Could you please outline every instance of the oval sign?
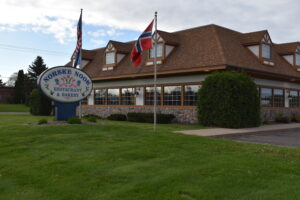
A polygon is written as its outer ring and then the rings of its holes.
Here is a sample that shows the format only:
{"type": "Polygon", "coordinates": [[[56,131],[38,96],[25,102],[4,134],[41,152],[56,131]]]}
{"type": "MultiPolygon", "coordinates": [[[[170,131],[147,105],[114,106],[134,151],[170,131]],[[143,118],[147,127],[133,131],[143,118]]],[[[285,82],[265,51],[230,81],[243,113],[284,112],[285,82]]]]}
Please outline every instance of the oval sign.
{"type": "Polygon", "coordinates": [[[91,92],[93,87],[92,85],[92,81],[87,74],[80,70],[75,68],[62,66],[63,67],[54,67],[47,70],[42,73],[39,77],[37,81],[40,88],[44,94],[50,98],[55,101],[68,103],[69,102],[76,102],[81,100],[87,97],[91,92]]]}

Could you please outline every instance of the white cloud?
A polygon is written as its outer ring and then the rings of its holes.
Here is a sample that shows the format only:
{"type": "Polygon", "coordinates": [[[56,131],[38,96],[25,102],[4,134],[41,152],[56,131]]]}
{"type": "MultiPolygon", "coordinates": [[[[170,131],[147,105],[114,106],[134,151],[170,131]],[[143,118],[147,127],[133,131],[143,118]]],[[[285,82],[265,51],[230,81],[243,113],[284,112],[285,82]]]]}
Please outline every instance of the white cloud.
{"type": "MultiPolygon", "coordinates": [[[[41,31],[48,34],[53,34],[61,43],[66,42],[75,34],[80,8],[83,7],[84,11],[83,17],[84,23],[97,26],[108,26],[112,28],[111,30],[127,29],[132,30],[143,30],[153,17],[154,11],[158,11],[158,28],[168,31],[174,31],[212,23],[217,24],[243,32],[255,31],[262,29],[268,29],[274,42],[281,42],[299,40],[300,25],[298,27],[298,11],[300,6],[300,2],[296,0],[264,0],[266,1],[256,0],[247,1],[241,0],[190,0],[186,1],[178,0],[169,1],[165,0],[152,0],[150,4],[148,1],[132,0],[103,0],[99,1],[91,0],[45,0],[41,1],[31,0],[0,0],[0,23],[1,27],[10,26],[16,28],[30,26],[35,31],[41,31]]],[[[99,31],[91,34],[102,36],[109,33],[99,31]]]]}
{"type": "Polygon", "coordinates": [[[95,39],[93,38],[89,40],[91,41],[91,42],[99,46],[102,45],[104,45],[106,41],[98,39],[95,39]]]}
{"type": "Polygon", "coordinates": [[[88,35],[92,36],[93,37],[113,37],[123,35],[124,33],[120,31],[115,29],[116,28],[111,28],[109,29],[99,29],[95,31],[88,31],[88,35]]]}

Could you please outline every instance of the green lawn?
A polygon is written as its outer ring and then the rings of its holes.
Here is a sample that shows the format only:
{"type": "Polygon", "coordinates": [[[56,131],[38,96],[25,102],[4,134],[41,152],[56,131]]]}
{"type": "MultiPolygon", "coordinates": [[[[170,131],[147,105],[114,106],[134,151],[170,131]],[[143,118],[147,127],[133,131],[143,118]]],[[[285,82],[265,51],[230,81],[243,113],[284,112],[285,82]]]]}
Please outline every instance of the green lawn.
{"type": "Polygon", "coordinates": [[[29,112],[29,107],[26,106],[22,104],[0,104],[0,112],[29,112]]]}
{"type": "Polygon", "coordinates": [[[300,199],[300,149],[267,146],[235,142],[227,140],[176,134],[171,132],[175,130],[201,127],[170,125],[158,125],[158,133],[152,133],[152,125],[124,122],[113,122],[105,121],[106,125],[74,125],[43,127],[32,127],[25,124],[29,122],[36,122],[42,117],[33,117],[29,115],[0,115],[0,199],[7,200],[109,200],[119,199],[126,200],[183,200],[204,199],[253,200],[268,199],[272,200],[283,199],[287,200],[300,199]]]}

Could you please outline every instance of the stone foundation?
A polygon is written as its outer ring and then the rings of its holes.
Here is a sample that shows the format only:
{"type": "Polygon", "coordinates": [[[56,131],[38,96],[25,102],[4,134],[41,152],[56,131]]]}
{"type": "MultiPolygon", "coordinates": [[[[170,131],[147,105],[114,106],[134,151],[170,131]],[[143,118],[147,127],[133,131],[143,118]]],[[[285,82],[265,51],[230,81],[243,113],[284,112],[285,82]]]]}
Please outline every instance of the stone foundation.
{"type": "Polygon", "coordinates": [[[300,115],[300,109],[298,108],[263,108],[261,111],[261,119],[264,121],[274,121],[276,116],[278,113],[282,113],[284,116],[291,117],[292,114],[294,113],[300,115]]]}
{"type": "MultiPolygon", "coordinates": [[[[82,108],[82,116],[86,115],[91,114],[99,116],[103,118],[107,118],[110,114],[126,114],[129,112],[138,112],[149,113],[149,112],[153,113],[153,107],[137,106],[91,106],[83,105],[82,108]]],[[[197,124],[197,109],[192,107],[190,108],[169,107],[163,108],[157,107],[157,113],[172,114],[176,116],[174,123],[187,124],[197,124]]],[[[264,121],[274,121],[276,114],[281,113],[286,116],[290,117],[294,113],[300,114],[300,108],[263,108],[261,111],[261,119],[264,121]]]]}
{"type": "MultiPolygon", "coordinates": [[[[153,107],[136,106],[82,106],[82,114],[83,116],[89,114],[91,114],[99,116],[103,118],[107,118],[110,114],[126,114],[130,112],[138,112],[149,113],[149,112],[153,113],[153,107]]],[[[172,114],[176,116],[174,123],[187,124],[196,124],[197,122],[197,113],[196,108],[161,108],[157,107],[157,113],[170,114],[172,114]]]]}

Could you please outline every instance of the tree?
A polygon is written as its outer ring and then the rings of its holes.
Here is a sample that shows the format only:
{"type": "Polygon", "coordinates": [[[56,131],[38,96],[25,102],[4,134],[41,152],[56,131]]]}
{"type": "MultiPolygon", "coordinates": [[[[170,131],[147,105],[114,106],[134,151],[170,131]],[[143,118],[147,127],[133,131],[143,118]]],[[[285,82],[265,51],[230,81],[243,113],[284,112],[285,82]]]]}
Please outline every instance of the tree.
{"type": "Polygon", "coordinates": [[[210,126],[216,126],[232,128],[238,128],[260,126],[260,105],[258,92],[254,81],[247,75],[243,73],[233,72],[219,72],[210,75],[205,79],[199,91],[198,110],[198,119],[200,124],[210,126]]]}
{"type": "Polygon", "coordinates": [[[25,102],[26,97],[24,89],[25,79],[24,71],[23,70],[19,70],[18,73],[17,78],[15,84],[13,98],[14,103],[20,104],[24,104],[25,102]]]}
{"type": "Polygon", "coordinates": [[[7,86],[11,86],[11,87],[15,86],[15,83],[17,79],[18,73],[19,72],[16,72],[11,75],[6,83],[7,86]]]}
{"type": "Polygon", "coordinates": [[[0,79],[0,87],[5,87],[6,85],[7,84],[3,83],[2,79],[0,79]]]}
{"type": "Polygon", "coordinates": [[[41,91],[37,89],[33,89],[30,95],[29,101],[30,109],[30,113],[34,115],[50,115],[52,110],[51,100],[44,95],[41,91]]]}
{"type": "Polygon", "coordinates": [[[45,63],[44,62],[43,58],[41,56],[37,56],[33,63],[31,64],[33,65],[29,65],[28,72],[28,77],[36,86],[36,82],[38,77],[41,73],[47,69],[47,67],[45,63]]]}

